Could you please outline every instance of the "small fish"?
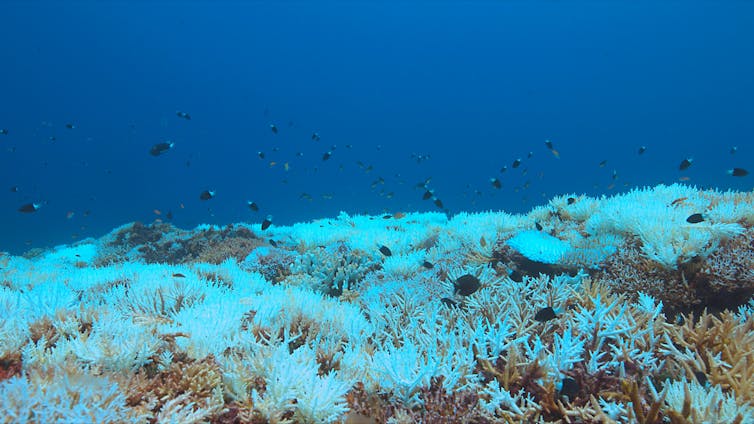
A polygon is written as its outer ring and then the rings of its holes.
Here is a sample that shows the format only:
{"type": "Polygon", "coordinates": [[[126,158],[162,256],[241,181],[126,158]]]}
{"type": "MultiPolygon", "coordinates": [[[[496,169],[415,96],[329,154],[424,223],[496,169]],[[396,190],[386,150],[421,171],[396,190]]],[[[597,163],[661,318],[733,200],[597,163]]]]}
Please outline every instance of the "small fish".
{"type": "Polygon", "coordinates": [[[518,158],[514,160],[512,164],[512,168],[518,168],[520,165],[522,161],[520,158],[518,158]]]}
{"type": "Polygon", "coordinates": [[[272,133],[274,134],[278,134],[278,129],[276,125],[274,124],[270,124],[269,127],[272,133]]]}
{"type": "Polygon", "coordinates": [[[179,278],[185,278],[186,276],[184,274],[180,273],[174,273],[173,272],[172,277],[179,278]]]}
{"type": "Polygon", "coordinates": [[[546,146],[556,158],[560,159],[560,154],[555,148],[554,150],[553,143],[549,140],[545,140],[545,144],[546,146]]]}
{"type": "Polygon", "coordinates": [[[557,317],[555,310],[550,306],[541,309],[535,314],[534,319],[539,322],[545,322],[553,319],[557,317]]]}
{"type": "Polygon", "coordinates": [[[750,173],[745,169],[741,168],[734,168],[727,171],[727,174],[736,177],[741,177],[746,176],[750,173]]]}
{"type": "Polygon", "coordinates": [[[640,146],[638,150],[638,154],[641,155],[646,151],[646,146],[642,145],[643,146],[640,146]]]}
{"type": "Polygon", "coordinates": [[[200,200],[204,201],[212,199],[216,194],[216,192],[214,191],[209,190],[205,190],[201,192],[199,198],[201,199],[200,200]]]}
{"type": "Polygon", "coordinates": [[[679,165],[679,170],[683,171],[684,170],[688,169],[692,164],[693,160],[692,158],[686,158],[682,160],[679,165]]]}
{"type": "Polygon", "coordinates": [[[311,136],[311,139],[314,141],[320,141],[321,137],[320,136],[317,132],[313,132],[311,136]]]}
{"type": "Polygon", "coordinates": [[[158,209],[153,209],[153,213],[156,215],[161,216],[162,214],[162,212],[158,209]]]}
{"type": "Polygon", "coordinates": [[[174,147],[174,143],[170,141],[166,141],[168,142],[163,142],[154,144],[150,149],[150,154],[153,156],[159,156],[165,153],[174,147]]]}
{"type": "Polygon", "coordinates": [[[66,219],[72,219],[74,217],[75,213],[76,212],[70,211],[69,210],[66,214],[66,219]]]}
{"type": "Polygon", "coordinates": [[[701,223],[701,222],[705,221],[703,214],[699,213],[695,213],[687,217],[686,221],[691,224],[701,223]]]}
{"type": "Polygon", "coordinates": [[[427,269],[433,269],[435,265],[430,262],[425,260],[424,262],[423,260],[422,266],[427,269]]]}
{"type": "Polygon", "coordinates": [[[440,199],[434,197],[433,202],[438,208],[442,209],[444,208],[443,203],[440,199]]]}
{"type": "Polygon", "coordinates": [[[248,204],[249,209],[255,212],[259,211],[259,207],[258,206],[255,202],[251,201],[247,201],[247,206],[248,204]]]}
{"type": "Polygon", "coordinates": [[[615,180],[619,177],[618,176],[617,170],[613,170],[612,175],[612,179],[615,180]]]}
{"type": "Polygon", "coordinates": [[[607,162],[607,160],[603,160],[597,165],[601,168],[606,166],[607,162]]]}
{"type": "Polygon", "coordinates": [[[490,178],[490,182],[494,188],[499,189],[501,189],[502,185],[499,179],[492,177],[494,178],[490,178]]]}
{"type": "Polygon", "coordinates": [[[457,279],[454,283],[455,292],[463,296],[469,296],[477,291],[481,286],[479,279],[475,276],[470,274],[465,274],[457,279]]]}
{"type": "Polygon", "coordinates": [[[427,200],[433,197],[433,190],[426,190],[422,197],[423,200],[427,200]]]}
{"type": "Polygon", "coordinates": [[[67,123],[65,126],[66,128],[71,129],[75,129],[76,127],[75,125],[71,123],[67,123]]]}
{"type": "Polygon", "coordinates": [[[327,161],[331,157],[332,153],[332,151],[328,151],[323,154],[322,159],[323,161],[327,161]]]}
{"type": "Polygon", "coordinates": [[[560,384],[559,392],[560,396],[567,396],[569,400],[574,399],[576,395],[579,391],[580,387],[577,381],[571,377],[564,377],[560,384]]]}
{"type": "Polygon", "coordinates": [[[705,386],[707,385],[708,381],[707,377],[705,373],[701,371],[694,371],[694,375],[696,379],[700,385],[705,386]]]}
{"type": "Polygon", "coordinates": [[[7,135],[9,134],[9,130],[7,129],[0,129],[0,135],[7,135]]]}
{"type": "Polygon", "coordinates": [[[37,211],[41,207],[41,203],[30,203],[22,205],[18,209],[18,211],[24,213],[32,213],[37,211]]]}
{"type": "Polygon", "coordinates": [[[182,118],[187,120],[191,120],[191,116],[188,113],[180,111],[177,111],[176,114],[179,118],[182,118]]]}
{"type": "Polygon", "coordinates": [[[576,199],[572,197],[568,197],[570,198],[567,198],[567,204],[570,205],[574,204],[576,201],[576,199]]]}
{"type": "Polygon", "coordinates": [[[265,157],[265,153],[261,151],[259,151],[258,150],[257,155],[259,158],[260,159],[264,159],[265,157]]]}
{"type": "Polygon", "coordinates": [[[12,186],[10,189],[11,192],[18,193],[20,190],[18,186],[12,186]]]}
{"type": "Polygon", "coordinates": [[[686,176],[682,176],[678,178],[678,180],[683,182],[691,180],[690,179],[690,177],[686,176]]]}
{"type": "Polygon", "coordinates": [[[165,216],[166,216],[166,219],[171,220],[173,219],[173,215],[172,211],[168,211],[165,216]]]}
{"type": "Polygon", "coordinates": [[[543,228],[542,225],[537,222],[535,222],[535,227],[538,231],[542,231],[543,228]]]}
{"type": "Polygon", "coordinates": [[[454,308],[458,306],[457,304],[458,303],[453,300],[447,297],[444,297],[439,300],[445,305],[445,306],[454,308]]]}
{"type": "MultiPolygon", "coordinates": [[[[736,153],[738,148],[736,147],[738,146],[732,146],[730,150],[730,154],[734,154],[736,153]]],[[[7,134],[7,133],[8,132],[4,133],[7,134]]]]}
{"type": "Polygon", "coordinates": [[[386,246],[382,245],[381,247],[380,245],[379,251],[385,256],[391,256],[392,254],[391,250],[386,246]]]}
{"type": "Polygon", "coordinates": [[[268,241],[270,245],[277,248],[278,246],[277,242],[274,240],[273,239],[269,239],[268,241]]]}
{"type": "Polygon", "coordinates": [[[534,153],[530,151],[529,153],[528,151],[527,158],[527,159],[531,159],[532,158],[534,153]]]}
{"type": "Polygon", "coordinates": [[[272,222],[272,216],[270,215],[268,215],[263,221],[261,224],[261,230],[263,231],[267,229],[271,226],[272,222]]]}
{"type": "Polygon", "coordinates": [[[507,165],[505,165],[500,169],[500,173],[505,173],[507,170],[507,165]]]}

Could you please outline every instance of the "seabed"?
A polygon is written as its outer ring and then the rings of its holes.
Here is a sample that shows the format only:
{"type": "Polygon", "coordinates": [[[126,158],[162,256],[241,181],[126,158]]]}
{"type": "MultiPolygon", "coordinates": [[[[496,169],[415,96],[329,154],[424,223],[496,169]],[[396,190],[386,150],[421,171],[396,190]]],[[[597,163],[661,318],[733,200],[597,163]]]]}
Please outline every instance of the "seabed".
{"type": "Polygon", "coordinates": [[[676,184],[649,187],[610,197],[559,196],[521,216],[499,212],[461,213],[451,217],[441,213],[396,213],[378,216],[348,215],[262,230],[259,224],[205,225],[185,231],[163,222],[126,224],[101,237],[20,256],[0,255],[0,412],[7,423],[200,423],[456,423],[460,422],[593,423],[629,422],[650,423],[754,423],[754,193],[723,192],[676,184]]]}

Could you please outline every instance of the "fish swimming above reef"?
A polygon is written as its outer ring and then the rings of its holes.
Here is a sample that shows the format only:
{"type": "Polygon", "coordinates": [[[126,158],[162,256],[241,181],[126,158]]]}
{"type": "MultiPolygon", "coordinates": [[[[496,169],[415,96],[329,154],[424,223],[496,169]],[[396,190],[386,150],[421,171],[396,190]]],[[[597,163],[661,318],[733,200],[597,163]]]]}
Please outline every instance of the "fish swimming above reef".
{"type": "Polygon", "coordinates": [[[502,187],[502,184],[499,179],[492,177],[494,178],[490,178],[490,182],[494,188],[499,189],[503,188],[502,187]]]}
{"type": "Polygon", "coordinates": [[[548,306],[541,309],[535,314],[534,319],[539,322],[546,322],[553,319],[557,317],[555,310],[550,306],[548,306]]]}
{"type": "Polygon", "coordinates": [[[191,116],[188,113],[180,111],[176,111],[176,115],[181,118],[188,120],[191,120],[191,116]]]}
{"type": "Polygon", "coordinates": [[[270,215],[268,215],[263,221],[261,224],[261,230],[263,231],[269,228],[272,224],[272,216],[270,215]]]}
{"type": "Polygon", "coordinates": [[[28,203],[23,205],[18,208],[18,211],[24,213],[33,213],[37,211],[41,208],[42,204],[40,203],[28,203]]]}
{"type": "Polygon", "coordinates": [[[704,215],[700,213],[695,213],[687,217],[686,221],[691,224],[701,223],[701,222],[705,221],[704,215]]]}
{"type": "Polygon", "coordinates": [[[455,292],[463,296],[469,296],[477,291],[481,286],[480,280],[475,276],[470,274],[466,274],[455,280],[454,284],[455,292]]]}
{"type": "Polygon", "coordinates": [[[741,177],[746,176],[750,173],[745,169],[741,168],[733,168],[729,170],[728,169],[727,174],[736,177],[741,177]]]}
{"type": "Polygon", "coordinates": [[[150,149],[150,154],[153,156],[159,156],[165,153],[174,147],[174,143],[170,141],[165,142],[157,143],[153,145],[150,149]]]}
{"type": "Polygon", "coordinates": [[[687,169],[691,166],[693,162],[693,158],[684,158],[679,165],[679,170],[683,171],[687,169]]]}
{"type": "Polygon", "coordinates": [[[278,129],[276,125],[274,124],[270,124],[269,127],[272,133],[274,134],[278,134],[278,129]]]}
{"type": "Polygon", "coordinates": [[[200,193],[199,199],[203,201],[209,200],[215,197],[216,193],[215,191],[209,190],[205,190],[200,193]]]}

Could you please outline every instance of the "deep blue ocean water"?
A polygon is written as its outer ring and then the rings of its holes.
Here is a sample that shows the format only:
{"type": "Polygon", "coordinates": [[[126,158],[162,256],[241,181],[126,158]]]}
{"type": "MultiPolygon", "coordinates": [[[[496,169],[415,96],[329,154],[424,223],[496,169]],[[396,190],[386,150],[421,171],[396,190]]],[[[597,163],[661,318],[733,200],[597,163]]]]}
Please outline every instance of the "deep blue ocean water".
{"type": "Polygon", "coordinates": [[[438,209],[414,186],[425,178],[450,213],[493,209],[521,213],[562,193],[613,194],[638,186],[671,183],[687,176],[689,185],[751,191],[753,175],[735,179],[724,171],[737,166],[754,171],[754,2],[354,2],[6,2],[0,3],[2,52],[0,104],[0,145],[0,250],[18,252],[104,234],[116,226],[133,221],[150,222],[171,212],[173,224],[189,228],[201,223],[259,222],[271,213],[276,225],[336,215],[340,211],[374,213],[438,209]],[[150,146],[170,139],[176,147],[157,158],[149,155],[150,146]],[[32,202],[45,203],[36,213],[19,213],[19,206],[32,202]],[[677,167],[685,157],[694,157],[693,165],[683,173],[677,167]],[[209,202],[198,199],[203,189],[217,192],[209,202]],[[559,160],[543,145],[548,138],[561,155],[559,160]],[[256,201],[261,211],[249,211],[246,200],[256,201]],[[503,187],[495,190],[488,179],[498,177],[503,187]],[[523,165],[512,170],[512,160],[521,157],[523,165]],[[191,121],[177,117],[176,111],[189,113],[191,121]],[[418,164],[415,155],[430,155],[418,164]]]}

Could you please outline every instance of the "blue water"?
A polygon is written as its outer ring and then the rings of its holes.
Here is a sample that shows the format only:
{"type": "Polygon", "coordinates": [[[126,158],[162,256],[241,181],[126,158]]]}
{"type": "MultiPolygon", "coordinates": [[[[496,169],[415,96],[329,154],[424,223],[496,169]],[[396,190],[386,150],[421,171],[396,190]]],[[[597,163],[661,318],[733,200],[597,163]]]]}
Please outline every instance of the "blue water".
{"type": "Polygon", "coordinates": [[[684,175],[699,186],[751,191],[753,176],[732,178],[724,170],[737,166],[754,171],[754,2],[741,2],[402,2],[389,5],[364,2],[244,2],[4,2],[0,5],[2,50],[0,105],[0,158],[0,250],[15,252],[102,235],[115,226],[135,220],[150,222],[172,211],[174,225],[188,228],[200,223],[259,222],[270,213],[277,225],[335,215],[340,211],[373,213],[437,209],[414,185],[432,176],[430,185],[450,213],[490,209],[523,212],[562,193],[611,194],[636,186],[675,182],[684,175]],[[172,139],[176,148],[157,158],[149,155],[151,145],[172,139]],[[30,202],[46,202],[36,214],[21,214],[17,207],[30,202]],[[677,170],[681,159],[691,156],[696,160],[687,173],[677,170]],[[562,156],[557,160],[543,144],[549,138],[562,156]],[[209,188],[217,197],[203,203],[198,195],[209,188]],[[247,199],[257,202],[262,210],[255,213],[246,208],[247,199]],[[497,176],[504,186],[498,191],[488,181],[497,176]],[[417,164],[411,154],[431,155],[429,159],[417,164]],[[523,157],[521,168],[511,170],[511,161],[523,157]],[[190,113],[192,120],[179,119],[175,111],[190,113]],[[329,161],[320,158],[336,144],[329,161]],[[648,146],[645,155],[636,154],[640,145],[648,146]],[[315,130],[322,138],[317,143],[310,138],[315,130]],[[357,162],[374,167],[368,174],[357,162]],[[370,188],[380,176],[385,182],[370,188]]]}

